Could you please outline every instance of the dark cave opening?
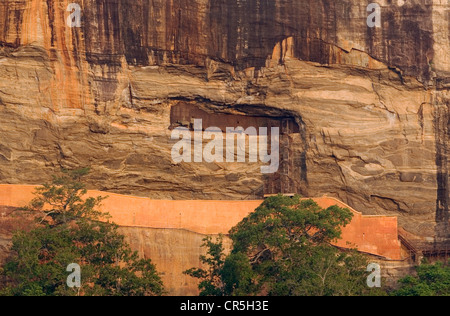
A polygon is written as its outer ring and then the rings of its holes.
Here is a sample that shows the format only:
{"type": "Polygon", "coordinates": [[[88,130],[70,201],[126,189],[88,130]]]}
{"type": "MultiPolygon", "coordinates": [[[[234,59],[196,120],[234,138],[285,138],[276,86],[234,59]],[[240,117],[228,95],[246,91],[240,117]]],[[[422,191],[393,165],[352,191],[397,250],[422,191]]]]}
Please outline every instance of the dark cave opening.
{"type": "Polygon", "coordinates": [[[254,126],[257,130],[261,127],[266,127],[270,131],[272,127],[278,127],[280,131],[280,163],[278,171],[274,173],[265,175],[263,180],[264,184],[262,188],[259,188],[255,194],[260,197],[279,193],[286,194],[304,194],[307,182],[306,151],[306,146],[303,123],[291,114],[282,112],[274,114],[267,110],[268,115],[261,110],[250,113],[243,113],[235,108],[229,108],[218,111],[210,107],[185,101],[181,101],[171,108],[170,119],[170,130],[180,127],[187,128],[192,131],[194,130],[194,120],[202,119],[203,124],[203,128],[215,127],[225,133],[228,128],[234,128],[241,127],[245,130],[254,126]]]}

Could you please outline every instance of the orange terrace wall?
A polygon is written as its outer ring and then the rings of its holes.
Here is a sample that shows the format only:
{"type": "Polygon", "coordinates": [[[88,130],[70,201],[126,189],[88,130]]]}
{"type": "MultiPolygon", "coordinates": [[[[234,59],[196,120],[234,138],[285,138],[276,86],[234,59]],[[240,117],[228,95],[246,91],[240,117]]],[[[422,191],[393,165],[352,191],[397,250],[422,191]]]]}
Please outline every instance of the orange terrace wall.
{"type": "MultiPolygon", "coordinates": [[[[206,201],[202,200],[188,201],[176,201],[154,200],[146,198],[127,196],[96,191],[89,191],[87,196],[109,196],[102,204],[103,210],[110,213],[114,222],[121,226],[132,227],[162,229],[181,229],[205,235],[227,234],[229,230],[260,205],[263,200],[249,201],[206,201]]],[[[340,201],[331,197],[313,198],[323,208],[336,205],[350,209],[354,214],[354,218],[350,224],[343,228],[342,239],[336,245],[345,248],[356,248],[360,251],[394,260],[401,260],[401,245],[398,239],[398,229],[397,218],[393,216],[366,216],[340,201]]],[[[0,205],[18,207],[27,205],[33,197],[34,186],[26,185],[0,185],[0,205]]]]}

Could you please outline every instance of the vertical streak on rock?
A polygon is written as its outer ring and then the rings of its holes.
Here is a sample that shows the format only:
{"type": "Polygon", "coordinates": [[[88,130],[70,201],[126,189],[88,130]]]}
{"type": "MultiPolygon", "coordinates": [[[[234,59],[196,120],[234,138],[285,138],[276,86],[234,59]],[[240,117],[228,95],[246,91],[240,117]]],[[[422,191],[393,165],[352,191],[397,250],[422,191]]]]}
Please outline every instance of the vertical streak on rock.
{"type": "MultiPolygon", "coordinates": [[[[53,6],[55,7],[54,12],[54,18],[53,22],[55,26],[53,31],[51,32],[55,34],[55,43],[51,46],[56,48],[59,56],[59,60],[55,69],[56,75],[54,82],[54,90],[55,95],[54,99],[58,101],[61,93],[60,89],[63,89],[62,93],[66,99],[62,100],[68,108],[74,108],[79,109],[83,107],[81,95],[83,89],[80,85],[81,69],[77,68],[74,51],[75,52],[73,37],[80,30],[77,28],[71,28],[66,25],[66,18],[69,14],[66,9],[71,0],[66,0],[64,1],[54,1],[53,6]]],[[[55,105],[64,109],[64,105],[59,104],[55,105]]]]}
{"type": "MultiPolygon", "coordinates": [[[[437,241],[450,237],[450,231],[449,222],[450,218],[449,207],[449,150],[448,143],[450,140],[450,99],[444,88],[442,90],[442,81],[438,79],[434,81],[435,91],[433,96],[435,108],[435,138],[436,146],[437,186],[436,215],[436,233],[437,241]]],[[[450,1],[432,0],[432,31],[434,43],[433,48],[436,52],[428,61],[430,65],[430,71],[435,71],[438,73],[448,73],[450,70],[449,52],[450,34],[450,11],[448,7],[450,1]],[[447,14],[448,23],[442,23],[445,19],[445,14],[447,14]]]]}
{"type": "Polygon", "coordinates": [[[121,30],[121,36],[125,47],[124,52],[128,64],[139,66],[145,66],[149,65],[149,61],[147,49],[147,44],[148,24],[151,23],[148,16],[149,8],[148,2],[134,1],[131,3],[126,3],[121,5],[119,14],[123,16],[122,20],[124,24],[121,30]]]}
{"type": "Polygon", "coordinates": [[[14,22],[16,26],[16,33],[15,46],[17,46],[21,45],[21,36],[20,38],[21,30],[21,26],[23,19],[23,11],[21,10],[16,10],[15,13],[14,18],[14,22]]]}
{"type": "Polygon", "coordinates": [[[441,96],[439,91],[436,91],[435,100],[435,126],[436,148],[437,181],[438,190],[437,188],[436,214],[436,237],[439,239],[444,238],[448,238],[450,233],[449,226],[450,215],[449,212],[449,169],[448,161],[449,157],[448,144],[450,140],[450,101],[441,96]]]}
{"type": "Polygon", "coordinates": [[[369,54],[382,61],[386,61],[389,66],[394,66],[402,70],[405,74],[409,75],[413,73],[417,75],[420,81],[425,81],[430,79],[430,72],[429,65],[434,56],[433,43],[433,7],[432,2],[426,1],[412,1],[400,6],[396,4],[390,4],[382,7],[382,26],[380,30],[373,28],[368,28],[368,32],[367,36],[368,44],[367,50],[369,54]],[[377,39],[370,40],[371,36],[377,39]]]}
{"type": "MultiPolygon", "coordinates": [[[[50,31],[50,47],[54,47],[56,34],[55,33],[55,3],[51,0],[47,0],[48,16],[48,24],[50,31]]],[[[35,12],[37,11],[31,10],[30,14],[34,14],[38,12],[35,12]]],[[[30,26],[33,25],[30,22],[30,26]]]]}
{"type": "Polygon", "coordinates": [[[56,0],[33,0],[26,3],[23,9],[23,19],[20,25],[22,45],[34,45],[44,47],[49,54],[50,66],[54,74],[47,93],[50,95],[52,102],[51,106],[54,110],[67,108],[71,109],[83,107],[82,77],[86,75],[77,65],[76,60],[76,51],[73,43],[73,38],[79,32],[78,28],[69,28],[66,24],[66,18],[69,14],[66,10],[69,0],[58,1],[56,0]]]}
{"type": "MultiPolygon", "coordinates": [[[[450,98],[445,89],[441,89],[443,84],[445,85],[445,80],[435,79],[435,93],[434,97],[435,111],[436,162],[437,168],[437,183],[436,220],[436,237],[440,240],[450,237],[450,231],[449,222],[450,218],[449,209],[449,150],[448,143],[450,140],[450,98]]],[[[430,62],[430,69],[440,75],[450,73],[450,62],[449,58],[450,40],[450,17],[449,0],[433,0],[433,34],[435,54],[430,62]]]]}
{"type": "Polygon", "coordinates": [[[262,0],[258,1],[218,0],[209,0],[209,20],[211,41],[208,45],[208,55],[224,60],[234,65],[239,70],[251,67],[263,67],[275,44],[283,40],[285,36],[281,32],[284,24],[289,21],[276,21],[276,17],[280,15],[281,6],[277,6],[277,1],[262,0]]]}
{"type": "Polygon", "coordinates": [[[26,4],[26,1],[17,1],[13,2],[9,1],[4,1],[6,2],[0,3],[0,41],[8,45],[8,46],[19,47],[21,44],[21,29],[23,18],[24,8],[26,4]]]}
{"type": "Polygon", "coordinates": [[[432,66],[434,71],[436,71],[438,75],[442,75],[446,76],[445,73],[450,74],[450,0],[433,0],[433,34],[435,55],[432,61],[432,66]]]}
{"type": "Polygon", "coordinates": [[[95,110],[98,114],[103,113],[107,114],[112,106],[117,102],[117,97],[119,82],[118,78],[123,69],[122,59],[125,49],[121,33],[122,22],[120,12],[121,8],[119,0],[86,0],[83,9],[83,20],[84,22],[82,30],[84,35],[86,48],[86,61],[88,62],[92,77],[90,81],[90,88],[93,94],[95,110]]]}

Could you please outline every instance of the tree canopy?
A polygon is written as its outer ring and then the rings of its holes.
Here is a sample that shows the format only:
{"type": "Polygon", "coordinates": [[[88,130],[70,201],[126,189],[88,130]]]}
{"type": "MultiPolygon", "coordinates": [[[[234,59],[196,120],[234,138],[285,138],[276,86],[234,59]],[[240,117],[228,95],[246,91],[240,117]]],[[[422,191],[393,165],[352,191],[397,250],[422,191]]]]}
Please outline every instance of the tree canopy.
{"type": "Polygon", "coordinates": [[[138,254],[130,249],[117,225],[108,221],[108,216],[99,210],[100,203],[107,197],[83,198],[87,191],[80,179],[88,173],[88,169],[73,171],[64,171],[62,176],[53,177],[53,181],[38,188],[35,193],[36,197],[28,206],[21,210],[26,213],[39,214],[36,227],[30,231],[17,231],[13,237],[12,256],[0,271],[6,282],[0,290],[0,294],[15,296],[67,296],[71,295],[122,296],[162,295],[165,289],[155,267],[150,260],[139,259],[138,254]],[[81,267],[81,288],[69,288],[66,281],[69,275],[66,268],[74,262],[81,267]]]}
{"type": "Polygon", "coordinates": [[[417,276],[409,275],[399,281],[400,285],[399,289],[391,293],[394,296],[450,296],[450,264],[445,265],[441,262],[431,264],[424,262],[423,264],[416,267],[417,276]]]}
{"type": "Polygon", "coordinates": [[[200,279],[201,295],[259,295],[292,296],[358,295],[371,294],[366,284],[367,257],[355,251],[342,251],[330,244],[341,237],[342,228],[351,222],[353,215],[350,210],[334,206],[324,209],[311,199],[301,199],[299,195],[293,198],[279,195],[267,199],[252,213],[231,230],[229,235],[232,241],[232,249],[228,256],[224,254],[223,237],[214,240],[210,237],[206,238],[204,245],[207,249],[207,255],[200,258],[202,262],[209,269],[193,268],[185,273],[200,279]]]}

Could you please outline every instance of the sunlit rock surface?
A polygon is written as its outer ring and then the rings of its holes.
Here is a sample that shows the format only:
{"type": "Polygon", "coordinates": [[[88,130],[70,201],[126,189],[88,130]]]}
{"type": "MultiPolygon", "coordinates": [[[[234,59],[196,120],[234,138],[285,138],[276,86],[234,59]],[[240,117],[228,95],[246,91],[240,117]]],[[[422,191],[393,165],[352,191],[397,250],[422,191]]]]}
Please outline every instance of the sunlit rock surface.
{"type": "Polygon", "coordinates": [[[399,215],[400,226],[419,236],[448,238],[448,156],[450,87],[449,3],[443,0],[381,1],[381,28],[371,28],[366,25],[368,3],[354,0],[336,1],[287,0],[283,1],[191,0],[83,0],[80,28],[67,26],[67,5],[73,1],[39,0],[0,0],[0,183],[40,184],[61,168],[91,167],[90,188],[159,199],[242,199],[259,197],[265,180],[258,163],[186,163],[175,165],[171,158],[170,115],[173,106],[185,103],[215,113],[295,119],[301,130],[291,148],[297,155],[298,172],[294,176],[300,193],[306,196],[334,195],[365,214],[399,215]]]}

